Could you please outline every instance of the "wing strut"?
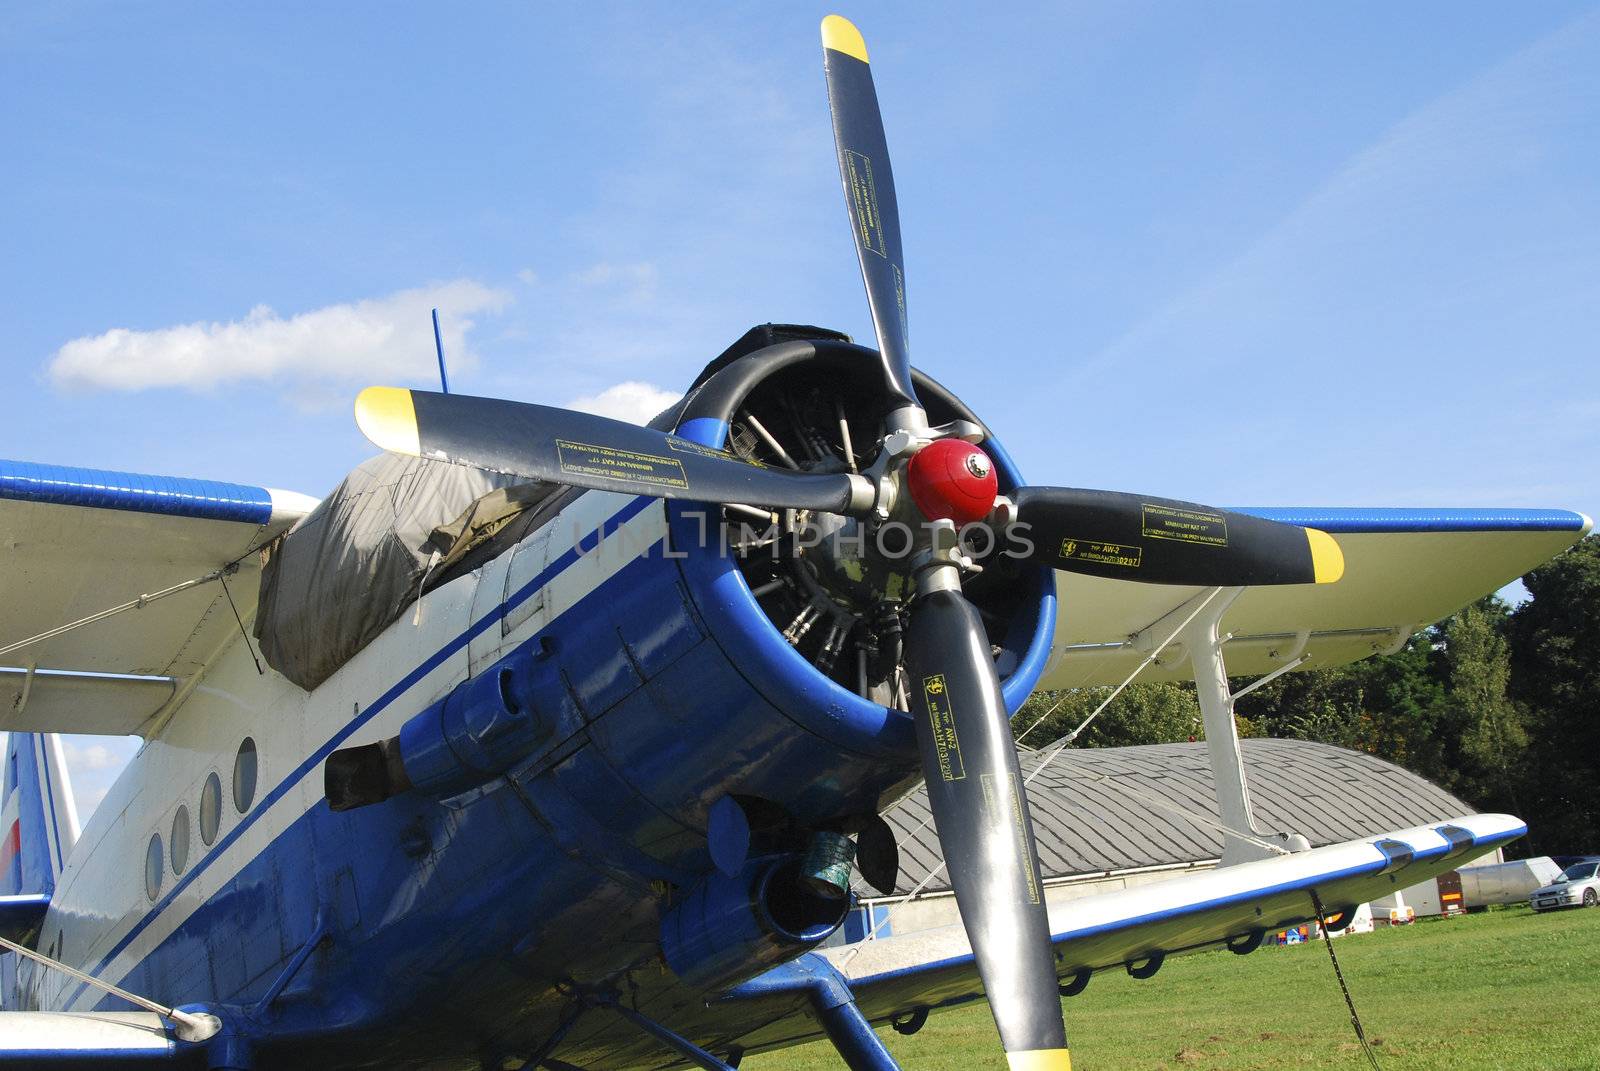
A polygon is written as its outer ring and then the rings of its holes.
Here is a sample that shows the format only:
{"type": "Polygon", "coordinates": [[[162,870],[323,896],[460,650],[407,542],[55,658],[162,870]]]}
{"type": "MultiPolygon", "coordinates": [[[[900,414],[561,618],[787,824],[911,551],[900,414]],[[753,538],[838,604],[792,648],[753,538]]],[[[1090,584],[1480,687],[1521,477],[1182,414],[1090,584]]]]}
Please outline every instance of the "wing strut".
{"type": "MultiPolygon", "coordinates": [[[[1311,843],[1300,834],[1262,832],[1255,825],[1234,715],[1234,697],[1230,690],[1223,647],[1230,635],[1220,633],[1221,619],[1245,588],[1224,588],[1182,628],[1182,639],[1192,664],[1197,696],[1203,717],[1205,741],[1214,781],[1220,819],[1225,831],[1220,867],[1271,857],[1275,854],[1266,844],[1279,841],[1283,848],[1291,851],[1308,849],[1311,843]]],[[[1275,676],[1302,662],[1304,656],[1292,658],[1268,676],[1275,676]]],[[[1186,603],[1169,617],[1188,607],[1186,603]]]]}
{"type": "Polygon", "coordinates": [[[807,953],[794,960],[780,965],[730,990],[724,999],[733,1000],[752,999],[781,994],[805,994],[811,1011],[851,1071],[900,1071],[900,1067],[874,1031],[870,1022],[860,1009],[844,975],[825,958],[815,953],[807,953]]]}
{"type": "MultiPolygon", "coordinates": [[[[742,1050],[731,1056],[733,1063],[726,1062],[673,1030],[625,1005],[612,994],[581,994],[554,1033],[524,1067],[530,1069],[542,1066],[570,1066],[553,1059],[551,1055],[585,1012],[597,1008],[611,1010],[666,1046],[681,1058],[707,1071],[732,1071],[743,1054],[742,1050]]],[[[892,1067],[885,1071],[899,1071],[892,1067]]]]}

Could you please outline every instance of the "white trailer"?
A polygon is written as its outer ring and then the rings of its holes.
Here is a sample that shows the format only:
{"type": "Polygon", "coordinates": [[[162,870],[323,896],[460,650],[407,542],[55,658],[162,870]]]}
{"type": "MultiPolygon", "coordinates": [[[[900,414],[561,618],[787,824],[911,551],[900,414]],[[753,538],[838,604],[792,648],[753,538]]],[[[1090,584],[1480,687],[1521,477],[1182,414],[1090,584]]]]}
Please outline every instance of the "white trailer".
{"type": "Polygon", "coordinates": [[[1483,866],[1463,868],[1460,872],[1461,887],[1466,906],[1470,908],[1480,908],[1495,904],[1525,903],[1533,891],[1552,882],[1560,876],[1561,870],[1549,857],[1538,857],[1483,866]]]}

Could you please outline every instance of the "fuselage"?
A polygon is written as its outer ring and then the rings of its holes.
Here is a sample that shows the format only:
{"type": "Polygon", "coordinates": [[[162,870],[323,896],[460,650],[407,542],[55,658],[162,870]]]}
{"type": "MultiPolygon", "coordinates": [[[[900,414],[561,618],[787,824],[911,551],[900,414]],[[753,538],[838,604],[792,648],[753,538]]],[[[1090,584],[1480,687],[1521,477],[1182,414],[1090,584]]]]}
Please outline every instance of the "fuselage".
{"type": "MultiPolygon", "coordinates": [[[[258,1066],[299,1065],[311,1045],[321,1066],[489,1066],[533,1052],[559,1024],[575,990],[625,992],[634,1006],[693,1035],[715,990],[687,983],[662,962],[662,916],[714,874],[707,842],[707,811],[730,794],[800,830],[847,828],[908,789],[918,776],[915,731],[907,716],[862,698],[815,668],[767,617],[725,547],[707,539],[700,506],[601,492],[565,496],[557,513],[496,555],[436,586],[311,693],[257,664],[242,638],[225,648],[153,734],[89,821],[60,878],[39,943],[67,963],[163,1003],[220,1006],[256,1044],[258,1066]],[[324,765],[334,751],[394,739],[411,718],[509,658],[519,658],[537,687],[539,733],[508,770],[444,799],[415,790],[337,813],[324,796],[324,765]]],[[[996,643],[1007,705],[1019,707],[1043,669],[1054,619],[1053,580],[1040,569],[1003,596],[1012,620],[996,643]]],[[[121,1007],[120,1002],[61,974],[22,968],[11,1005],[61,1011],[121,1007]]],[[[656,1051],[648,1039],[584,1021],[568,1038],[601,1066],[625,1066],[656,1051]]],[[[721,447],[728,425],[703,418],[683,433],[721,447]]],[[[771,962],[751,955],[745,977],[771,962]]],[[[1002,478],[1017,479],[1001,452],[1002,478]]]]}

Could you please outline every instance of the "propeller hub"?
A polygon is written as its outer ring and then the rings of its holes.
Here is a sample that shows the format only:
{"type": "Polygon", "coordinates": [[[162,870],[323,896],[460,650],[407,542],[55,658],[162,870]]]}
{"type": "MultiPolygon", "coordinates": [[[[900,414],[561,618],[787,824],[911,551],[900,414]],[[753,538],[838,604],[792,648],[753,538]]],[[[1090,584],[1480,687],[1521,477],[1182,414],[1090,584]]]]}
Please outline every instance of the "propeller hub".
{"type": "Polygon", "coordinates": [[[980,520],[992,511],[998,490],[997,478],[992,460],[978,447],[959,439],[935,440],[913,456],[907,468],[906,483],[911,496],[919,510],[930,520],[951,520],[959,526],[980,520]]]}

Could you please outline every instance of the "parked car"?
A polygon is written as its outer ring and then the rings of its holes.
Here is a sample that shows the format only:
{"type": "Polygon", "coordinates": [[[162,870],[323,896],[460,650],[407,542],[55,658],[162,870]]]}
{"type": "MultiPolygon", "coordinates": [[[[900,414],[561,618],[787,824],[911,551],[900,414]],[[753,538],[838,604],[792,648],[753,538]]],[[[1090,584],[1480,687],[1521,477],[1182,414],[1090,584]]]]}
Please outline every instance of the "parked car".
{"type": "Polygon", "coordinates": [[[1557,866],[1563,870],[1574,864],[1581,863],[1600,863],[1600,855],[1561,855],[1552,857],[1557,866]]]}
{"type": "Polygon", "coordinates": [[[1536,890],[1529,898],[1530,907],[1537,912],[1563,907],[1578,906],[1592,907],[1600,902],[1600,862],[1579,862],[1567,867],[1553,883],[1536,890]]]}

